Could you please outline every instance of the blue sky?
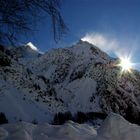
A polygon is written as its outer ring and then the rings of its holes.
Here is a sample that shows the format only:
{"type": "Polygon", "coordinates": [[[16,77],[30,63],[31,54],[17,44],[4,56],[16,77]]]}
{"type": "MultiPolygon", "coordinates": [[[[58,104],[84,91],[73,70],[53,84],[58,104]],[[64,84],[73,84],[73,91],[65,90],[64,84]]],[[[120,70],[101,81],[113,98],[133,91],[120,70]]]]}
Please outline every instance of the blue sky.
{"type": "MultiPolygon", "coordinates": [[[[52,33],[50,29],[50,25],[48,25],[44,19],[43,23],[38,26],[38,31],[35,35],[35,36],[30,38],[26,41],[30,41],[38,47],[41,51],[45,51],[50,49],[52,48],[69,46],[71,44],[78,41],[81,38],[88,34],[88,36],[93,37],[98,36],[104,39],[105,39],[106,43],[100,48],[106,51],[111,55],[113,56],[117,53],[114,51],[119,50],[122,54],[125,53],[127,54],[131,52],[133,55],[132,57],[133,61],[138,62],[140,61],[140,55],[139,57],[140,47],[140,1],[138,0],[63,0],[61,10],[61,12],[68,27],[69,27],[69,31],[67,35],[64,36],[58,44],[55,44],[54,40],[53,39],[52,33]],[[109,45],[110,41],[113,45],[112,44],[111,49],[110,48],[106,49],[107,45],[108,42],[109,45]],[[112,48],[114,44],[114,49],[112,49],[112,48]]],[[[100,43],[96,43],[99,44],[100,46],[100,43]]]]}

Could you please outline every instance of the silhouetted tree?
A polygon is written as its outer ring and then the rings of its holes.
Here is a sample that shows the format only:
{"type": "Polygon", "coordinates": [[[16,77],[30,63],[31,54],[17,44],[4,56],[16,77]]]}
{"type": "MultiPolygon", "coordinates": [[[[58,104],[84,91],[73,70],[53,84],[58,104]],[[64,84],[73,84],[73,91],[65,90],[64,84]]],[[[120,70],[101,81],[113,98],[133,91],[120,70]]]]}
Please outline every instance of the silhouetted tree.
{"type": "Polygon", "coordinates": [[[78,112],[74,115],[71,114],[71,112],[60,112],[56,114],[55,114],[54,118],[52,122],[52,124],[57,125],[61,125],[65,123],[66,121],[71,120],[75,122],[81,123],[80,124],[85,122],[94,120],[99,119],[100,119],[104,120],[107,116],[107,115],[106,113],[98,112],[86,112],[88,113],[84,112],[78,112]]]}
{"type": "Polygon", "coordinates": [[[140,125],[140,112],[135,113],[137,112],[135,112],[136,108],[134,109],[132,105],[128,105],[128,108],[127,108],[125,113],[127,114],[124,116],[125,119],[132,123],[134,123],[140,125]]]}
{"type": "Polygon", "coordinates": [[[52,124],[57,125],[61,125],[65,123],[65,122],[69,120],[73,120],[72,114],[70,112],[66,112],[62,113],[60,112],[56,114],[55,114],[52,124]]]}
{"type": "Polygon", "coordinates": [[[0,43],[3,44],[13,44],[19,41],[19,35],[26,35],[30,32],[32,33],[37,22],[48,15],[49,18],[50,16],[50,21],[52,22],[52,26],[54,35],[54,40],[57,41],[59,40],[62,34],[66,33],[67,29],[67,28],[60,13],[60,10],[61,0],[0,0],[0,43]]]}
{"type": "Polygon", "coordinates": [[[8,123],[8,119],[7,121],[5,114],[1,112],[0,115],[0,124],[8,123]]]}

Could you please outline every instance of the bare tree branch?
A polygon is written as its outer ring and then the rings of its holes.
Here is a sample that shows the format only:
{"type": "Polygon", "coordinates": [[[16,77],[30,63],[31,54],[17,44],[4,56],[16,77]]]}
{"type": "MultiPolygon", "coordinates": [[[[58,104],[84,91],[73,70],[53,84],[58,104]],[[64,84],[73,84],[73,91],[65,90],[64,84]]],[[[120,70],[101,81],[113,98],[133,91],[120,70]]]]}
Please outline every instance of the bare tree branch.
{"type": "Polygon", "coordinates": [[[64,34],[68,31],[68,29],[64,22],[62,17],[60,13],[60,0],[0,0],[0,43],[9,44],[15,44],[18,40],[19,42],[19,35],[21,36],[34,31],[34,25],[38,22],[42,15],[45,15],[43,14],[50,16],[50,19],[52,23],[52,27],[54,35],[54,40],[57,42],[61,37],[64,34]]]}

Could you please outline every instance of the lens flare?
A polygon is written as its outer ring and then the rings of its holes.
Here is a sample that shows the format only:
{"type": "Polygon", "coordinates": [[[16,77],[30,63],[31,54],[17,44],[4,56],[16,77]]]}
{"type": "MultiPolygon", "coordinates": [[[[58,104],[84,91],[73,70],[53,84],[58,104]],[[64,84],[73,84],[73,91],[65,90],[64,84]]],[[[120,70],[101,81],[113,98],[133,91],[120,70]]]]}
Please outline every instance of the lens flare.
{"type": "Polygon", "coordinates": [[[134,63],[132,63],[129,57],[123,57],[125,58],[121,57],[120,60],[120,64],[119,62],[118,66],[121,67],[122,74],[124,72],[131,72],[132,66],[133,68],[134,63]]]}

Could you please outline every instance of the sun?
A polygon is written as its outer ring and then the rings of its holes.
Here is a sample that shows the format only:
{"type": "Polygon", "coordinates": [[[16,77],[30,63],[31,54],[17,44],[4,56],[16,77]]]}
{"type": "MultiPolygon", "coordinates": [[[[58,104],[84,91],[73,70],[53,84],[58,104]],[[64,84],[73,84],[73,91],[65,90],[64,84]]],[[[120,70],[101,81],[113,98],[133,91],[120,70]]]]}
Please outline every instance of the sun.
{"type": "Polygon", "coordinates": [[[120,63],[118,65],[120,68],[121,66],[122,72],[131,72],[131,71],[133,64],[130,60],[130,58],[128,57],[123,57],[125,58],[121,57],[120,59],[120,63]]]}

